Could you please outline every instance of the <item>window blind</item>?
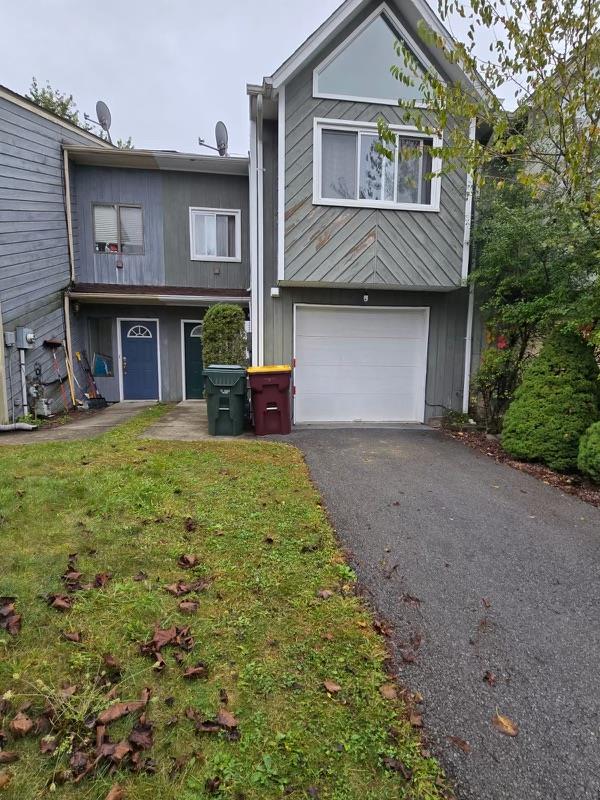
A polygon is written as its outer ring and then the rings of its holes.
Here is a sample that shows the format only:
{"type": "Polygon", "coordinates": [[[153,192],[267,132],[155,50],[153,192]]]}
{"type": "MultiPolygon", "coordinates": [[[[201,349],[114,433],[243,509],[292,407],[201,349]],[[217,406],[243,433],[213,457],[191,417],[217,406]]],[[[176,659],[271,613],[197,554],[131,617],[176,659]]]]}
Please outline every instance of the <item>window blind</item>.
{"type": "Polygon", "coordinates": [[[143,253],[143,236],[142,211],[140,207],[120,206],[119,211],[121,238],[121,249],[123,253],[135,254],[143,253]]]}
{"type": "Polygon", "coordinates": [[[107,244],[111,244],[117,247],[118,243],[118,234],[117,211],[116,206],[112,205],[95,205],[93,208],[94,230],[94,237],[96,245],[96,249],[105,250],[107,244]]]}

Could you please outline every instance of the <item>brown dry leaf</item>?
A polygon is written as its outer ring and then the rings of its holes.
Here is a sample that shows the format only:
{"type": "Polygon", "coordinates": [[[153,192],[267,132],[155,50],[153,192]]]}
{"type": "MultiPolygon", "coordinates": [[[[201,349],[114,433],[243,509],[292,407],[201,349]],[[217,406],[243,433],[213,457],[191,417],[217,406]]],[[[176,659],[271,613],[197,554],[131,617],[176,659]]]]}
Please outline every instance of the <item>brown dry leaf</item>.
{"type": "Polygon", "coordinates": [[[411,711],[409,719],[411,725],[418,728],[422,727],[423,723],[422,720],[422,716],[419,712],[411,711]]]}
{"type": "Polygon", "coordinates": [[[133,578],[133,580],[137,582],[141,582],[147,579],[148,579],[148,574],[143,571],[139,571],[133,578]]]}
{"type": "Polygon", "coordinates": [[[0,771],[0,790],[6,789],[10,784],[12,780],[13,775],[9,770],[0,771]]]}
{"type": "Polygon", "coordinates": [[[189,569],[197,566],[200,560],[197,555],[189,554],[182,554],[178,560],[176,564],[184,569],[189,569]]]}
{"type": "Polygon", "coordinates": [[[73,598],[63,594],[58,593],[49,595],[47,599],[49,605],[59,611],[66,611],[71,609],[73,605],[73,598]]]}
{"type": "Polygon", "coordinates": [[[106,668],[111,671],[121,671],[121,665],[118,659],[113,655],[108,653],[103,656],[103,661],[106,668]]]}
{"type": "Polygon", "coordinates": [[[16,613],[15,606],[15,597],[0,597],[0,627],[6,630],[11,635],[15,635],[19,633],[21,629],[22,616],[16,613]]]}
{"type": "Polygon", "coordinates": [[[109,791],[105,799],[106,800],[124,800],[126,795],[125,794],[125,789],[116,783],[109,791]]]}
{"type": "Polygon", "coordinates": [[[191,666],[185,669],[183,676],[186,679],[193,679],[204,678],[208,677],[208,668],[205,663],[200,661],[195,666],[191,666]]]}
{"type": "Polygon", "coordinates": [[[333,681],[329,680],[324,680],[323,685],[328,693],[333,694],[340,692],[342,687],[333,681]]]}
{"type": "Polygon", "coordinates": [[[0,751],[0,765],[4,765],[6,764],[13,763],[21,758],[18,753],[14,751],[0,751]]]}
{"type": "Polygon", "coordinates": [[[218,724],[224,727],[231,729],[235,728],[239,725],[238,721],[232,713],[225,708],[221,708],[217,715],[217,720],[218,724]]]}
{"type": "Polygon", "coordinates": [[[140,750],[150,749],[153,745],[153,727],[151,723],[147,722],[145,718],[142,718],[134,727],[132,732],[128,738],[129,743],[134,747],[140,750]]]}
{"type": "Polygon", "coordinates": [[[471,747],[469,743],[465,740],[457,736],[449,735],[447,738],[453,745],[461,750],[466,753],[471,753],[471,747]]]}
{"type": "Polygon", "coordinates": [[[59,688],[59,696],[63,699],[67,699],[75,695],[77,689],[77,685],[67,685],[59,688]]]}
{"type": "Polygon", "coordinates": [[[496,712],[496,713],[492,718],[492,723],[497,730],[506,735],[512,737],[517,736],[519,730],[518,725],[509,718],[496,712]]]}
{"type": "Polygon", "coordinates": [[[9,727],[12,733],[17,737],[25,736],[30,733],[34,726],[33,722],[24,712],[18,712],[10,723],[9,727]]]}
{"type": "Polygon", "coordinates": [[[97,724],[104,725],[108,724],[128,714],[142,710],[147,703],[143,700],[138,701],[120,702],[112,705],[98,715],[97,724]]]}
{"type": "Polygon", "coordinates": [[[123,760],[128,754],[132,752],[132,748],[128,741],[124,740],[118,742],[115,747],[111,757],[112,761],[118,764],[123,761],[123,760]]]}
{"type": "Polygon", "coordinates": [[[58,746],[58,743],[55,737],[51,736],[44,736],[40,741],[40,752],[43,754],[50,754],[54,753],[58,746]]]}
{"type": "Polygon", "coordinates": [[[75,631],[71,632],[63,631],[62,634],[63,638],[71,642],[77,643],[81,643],[82,639],[82,632],[75,631]]]}
{"type": "Polygon", "coordinates": [[[387,700],[396,700],[398,695],[397,694],[397,690],[394,684],[390,683],[386,683],[381,686],[379,690],[383,698],[387,700]]]}
{"type": "Polygon", "coordinates": [[[399,772],[403,776],[405,780],[410,781],[412,778],[412,771],[405,766],[403,762],[396,758],[390,757],[383,757],[383,765],[388,769],[395,772],[399,772]]]}
{"type": "Polygon", "coordinates": [[[383,636],[388,637],[391,635],[391,628],[387,625],[381,621],[376,619],[373,622],[372,626],[375,632],[383,636]]]}
{"type": "Polygon", "coordinates": [[[110,573],[104,572],[103,573],[99,573],[95,575],[94,582],[93,584],[94,588],[104,588],[113,576],[110,573]]]}
{"type": "Polygon", "coordinates": [[[196,613],[199,605],[198,602],[192,601],[181,601],[178,605],[179,608],[183,613],[190,614],[196,613]]]}
{"type": "Polygon", "coordinates": [[[491,686],[495,686],[497,682],[497,678],[495,674],[488,670],[484,673],[483,680],[491,686]]]}
{"type": "Polygon", "coordinates": [[[322,599],[327,599],[331,597],[335,593],[331,590],[327,589],[322,589],[317,592],[318,596],[322,599]]]}
{"type": "Polygon", "coordinates": [[[186,531],[191,532],[195,531],[197,528],[197,521],[190,517],[187,517],[184,523],[184,526],[186,531]]]}
{"type": "Polygon", "coordinates": [[[400,595],[400,600],[405,603],[409,605],[417,607],[421,604],[421,599],[409,593],[405,592],[400,595]]]}

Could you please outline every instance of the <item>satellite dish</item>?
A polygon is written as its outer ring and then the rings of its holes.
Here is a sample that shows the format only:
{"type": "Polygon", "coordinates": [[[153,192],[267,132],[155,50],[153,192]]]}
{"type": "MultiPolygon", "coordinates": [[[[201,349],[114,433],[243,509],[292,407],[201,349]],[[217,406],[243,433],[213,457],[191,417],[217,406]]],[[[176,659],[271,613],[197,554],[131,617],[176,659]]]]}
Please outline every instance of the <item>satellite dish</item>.
{"type": "Polygon", "coordinates": [[[215,127],[215,135],[217,147],[220,156],[227,156],[228,138],[228,134],[227,129],[225,125],[222,121],[218,121],[215,127]]]}
{"type": "Polygon", "coordinates": [[[111,125],[111,114],[107,104],[100,100],[96,104],[96,115],[99,123],[102,128],[108,133],[111,125]]]}

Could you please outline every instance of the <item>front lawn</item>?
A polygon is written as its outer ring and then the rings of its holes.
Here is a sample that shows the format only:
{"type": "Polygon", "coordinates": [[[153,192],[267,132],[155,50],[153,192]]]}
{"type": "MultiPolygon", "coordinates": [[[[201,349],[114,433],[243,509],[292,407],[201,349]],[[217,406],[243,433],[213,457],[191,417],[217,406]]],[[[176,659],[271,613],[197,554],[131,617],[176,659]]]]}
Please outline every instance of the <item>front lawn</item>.
{"type": "Polygon", "coordinates": [[[142,440],[136,436],[163,411],[156,407],[110,434],[94,440],[0,448],[0,622],[0,711],[3,721],[0,737],[0,796],[22,800],[44,798],[197,800],[207,797],[243,799],[288,797],[345,800],[443,797],[440,768],[419,743],[417,708],[408,721],[405,708],[384,670],[385,640],[373,627],[373,618],[353,591],[353,574],[344,561],[298,450],[262,441],[188,443],[142,440]]]}

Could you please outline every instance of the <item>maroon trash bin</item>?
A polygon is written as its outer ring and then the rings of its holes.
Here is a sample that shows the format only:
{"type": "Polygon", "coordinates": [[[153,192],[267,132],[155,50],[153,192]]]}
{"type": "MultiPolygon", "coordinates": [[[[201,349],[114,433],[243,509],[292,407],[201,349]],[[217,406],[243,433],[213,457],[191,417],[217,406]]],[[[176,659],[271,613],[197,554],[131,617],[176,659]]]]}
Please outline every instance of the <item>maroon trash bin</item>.
{"type": "Polygon", "coordinates": [[[251,400],[255,431],[256,435],[279,434],[290,434],[291,428],[290,394],[291,376],[291,367],[286,365],[274,365],[276,366],[252,367],[248,368],[249,384],[251,391],[251,400]]]}

